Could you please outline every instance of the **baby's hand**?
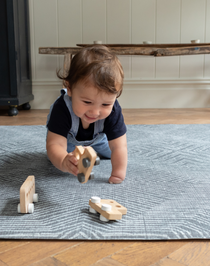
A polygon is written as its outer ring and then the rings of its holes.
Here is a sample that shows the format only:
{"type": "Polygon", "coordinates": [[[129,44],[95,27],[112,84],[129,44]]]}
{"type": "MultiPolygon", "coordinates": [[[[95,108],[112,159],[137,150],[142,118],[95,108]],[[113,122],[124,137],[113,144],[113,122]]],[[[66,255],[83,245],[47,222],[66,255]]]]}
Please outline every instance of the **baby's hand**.
{"type": "Polygon", "coordinates": [[[77,165],[78,165],[78,161],[74,154],[72,153],[68,153],[64,159],[62,163],[62,166],[63,172],[68,172],[76,176],[77,176],[77,175],[79,171],[77,165]]]}
{"type": "Polygon", "coordinates": [[[117,184],[121,183],[124,179],[121,178],[116,176],[111,176],[109,179],[109,183],[112,184],[117,184]]]}

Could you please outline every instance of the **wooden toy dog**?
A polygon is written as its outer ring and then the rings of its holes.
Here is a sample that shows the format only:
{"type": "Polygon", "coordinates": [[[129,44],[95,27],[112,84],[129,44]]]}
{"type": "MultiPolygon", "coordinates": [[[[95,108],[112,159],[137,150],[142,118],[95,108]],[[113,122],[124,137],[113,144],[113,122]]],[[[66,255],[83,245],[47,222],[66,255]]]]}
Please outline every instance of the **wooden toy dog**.
{"type": "Polygon", "coordinates": [[[78,164],[79,173],[77,176],[78,180],[82,183],[86,183],[89,179],[93,179],[94,178],[94,174],[91,172],[94,165],[99,165],[100,163],[100,159],[92,147],[88,147],[76,146],[75,151],[74,149],[74,154],[79,161],[78,164]]]}
{"type": "Polygon", "coordinates": [[[34,206],[33,202],[38,202],[38,194],[35,193],[35,177],[33,176],[28,176],[24,183],[22,185],[20,189],[20,204],[18,204],[18,212],[21,213],[33,213],[34,211],[34,206]]]}
{"type": "Polygon", "coordinates": [[[89,201],[89,205],[90,205],[89,211],[92,213],[100,213],[100,220],[106,222],[107,222],[110,220],[118,220],[122,219],[122,215],[125,215],[127,212],[127,208],[123,206],[114,200],[108,199],[101,199],[98,197],[93,196],[89,201]]]}

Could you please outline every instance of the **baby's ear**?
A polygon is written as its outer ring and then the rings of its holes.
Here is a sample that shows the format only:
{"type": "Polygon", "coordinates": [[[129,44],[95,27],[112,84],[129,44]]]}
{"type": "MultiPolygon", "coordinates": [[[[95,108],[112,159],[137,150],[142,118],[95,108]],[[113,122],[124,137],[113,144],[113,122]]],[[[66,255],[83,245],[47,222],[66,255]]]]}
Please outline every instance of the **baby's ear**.
{"type": "Polygon", "coordinates": [[[71,93],[72,95],[70,86],[66,86],[67,90],[68,97],[69,95],[71,98],[71,93]]]}
{"type": "Polygon", "coordinates": [[[65,80],[63,80],[63,86],[64,88],[68,88],[69,86],[69,82],[65,80]]]}

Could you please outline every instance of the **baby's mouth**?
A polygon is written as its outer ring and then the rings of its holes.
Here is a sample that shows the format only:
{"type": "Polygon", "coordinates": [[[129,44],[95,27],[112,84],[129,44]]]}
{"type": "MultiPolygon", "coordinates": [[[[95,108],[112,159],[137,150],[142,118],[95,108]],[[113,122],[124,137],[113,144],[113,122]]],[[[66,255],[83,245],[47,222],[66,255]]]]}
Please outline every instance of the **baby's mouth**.
{"type": "Polygon", "coordinates": [[[99,118],[97,117],[90,117],[87,115],[85,115],[87,119],[92,120],[97,120],[99,118]]]}

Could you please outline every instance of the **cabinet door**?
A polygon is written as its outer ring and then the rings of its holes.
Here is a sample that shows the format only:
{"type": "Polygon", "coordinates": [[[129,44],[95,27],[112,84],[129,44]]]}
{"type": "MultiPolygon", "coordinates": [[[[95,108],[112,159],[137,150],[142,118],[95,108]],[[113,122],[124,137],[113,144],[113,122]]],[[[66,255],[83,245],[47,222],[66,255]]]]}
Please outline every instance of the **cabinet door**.
{"type": "Polygon", "coordinates": [[[14,24],[12,12],[8,12],[8,5],[11,6],[10,0],[6,1],[7,0],[1,0],[0,3],[0,98],[3,98],[8,97],[12,95],[16,96],[16,71],[15,62],[14,35],[14,28],[13,24],[14,24]],[[13,81],[12,83],[10,82],[13,81]]]}
{"type": "MultiPolygon", "coordinates": [[[[16,63],[17,83],[17,87],[20,104],[24,102],[24,97],[32,95],[31,74],[30,50],[30,38],[29,23],[28,0],[13,0],[14,20],[15,43],[16,57],[16,63]]],[[[30,100],[34,98],[31,97],[30,100]]]]}
{"type": "Polygon", "coordinates": [[[0,105],[20,105],[30,101],[34,98],[32,94],[31,70],[30,53],[30,43],[29,20],[29,15],[28,0],[0,0],[0,105]]]}

